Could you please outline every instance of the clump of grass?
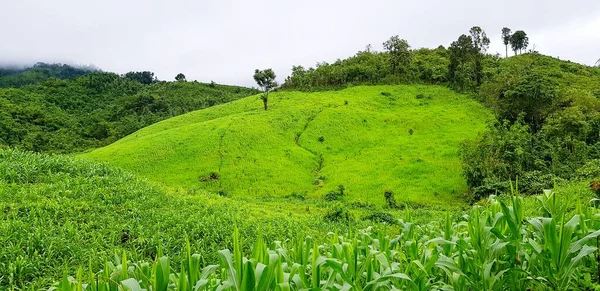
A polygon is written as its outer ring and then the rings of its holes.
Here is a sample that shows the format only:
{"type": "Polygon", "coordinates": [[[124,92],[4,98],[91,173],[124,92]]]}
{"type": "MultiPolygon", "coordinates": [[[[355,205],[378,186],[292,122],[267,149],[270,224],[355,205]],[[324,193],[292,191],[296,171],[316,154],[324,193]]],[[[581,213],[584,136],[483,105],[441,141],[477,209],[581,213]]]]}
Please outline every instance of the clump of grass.
{"type": "Polygon", "coordinates": [[[199,178],[200,182],[206,182],[218,180],[220,179],[220,174],[216,172],[210,172],[209,174],[205,175],[201,175],[199,178]]]}
{"type": "Polygon", "coordinates": [[[336,201],[340,200],[344,197],[345,193],[344,194],[345,188],[343,185],[339,185],[337,189],[337,191],[331,191],[327,193],[324,197],[325,200],[328,201],[336,201]]]}

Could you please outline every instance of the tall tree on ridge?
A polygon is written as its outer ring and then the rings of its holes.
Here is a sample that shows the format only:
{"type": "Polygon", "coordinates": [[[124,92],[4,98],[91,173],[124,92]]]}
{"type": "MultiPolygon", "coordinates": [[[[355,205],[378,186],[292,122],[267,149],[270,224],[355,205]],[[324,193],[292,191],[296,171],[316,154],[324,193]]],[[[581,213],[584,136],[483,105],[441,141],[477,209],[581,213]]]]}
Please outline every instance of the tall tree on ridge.
{"type": "Polygon", "coordinates": [[[520,30],[514,32],[510,38],[510,43],[512,48],[515,53],[515,55],[518,53],[522,53],[522,51],[526,49],[529,43],[529,40],[527,35],[524,31],[520,30]]]}
{"type": "Polygon", "coordinates": [[[473,26],[469,31],[472,39],[473,45],[475,51],[474,55],[475,67],[475,78],[477,86],[481,85],[483,77],[483,59],[484,55],[489,47],[490,41],[485,32],[481,27],[477,26],[473,26]]]}
{"type": "Polygon", "coordinates": [[[505,46],[505,56],[508,57],[508,52],[507,54],[508,48],[508,46],[510,42],[512,32],[510,28],[506,27],[505,26],[502,30],[502,39],[505,46]]]}
{"type": "Polygon", "coordinates": [[[398,35],[390,37],[390,39],[383,43],[384,49],[388,51],[390,55],[390,62],[392,66],[392,74],[396,74],[397,68],[405,68],[411,63],[412,57],[410,50],[410,46],[406,40],[400,39],[398,35]]]}

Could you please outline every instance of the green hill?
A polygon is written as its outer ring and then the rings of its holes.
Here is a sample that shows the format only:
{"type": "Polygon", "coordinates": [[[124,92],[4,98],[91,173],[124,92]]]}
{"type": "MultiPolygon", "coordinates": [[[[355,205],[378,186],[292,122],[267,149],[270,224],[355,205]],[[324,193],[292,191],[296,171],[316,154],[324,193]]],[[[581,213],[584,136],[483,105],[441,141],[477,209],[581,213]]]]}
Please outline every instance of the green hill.
{"type": "Polygon", "coordinates": [[[312,93],[290,92],[278,92],[271,95],[269,111],[263,111],[260,98],[254,96],[172,118],[142,129],[106,147],[95,150],[81,156],[88,159],[108,162],[170,187],[196,187],[234,196],[284,196],[294,194],[320,196],[344,186],[347,199],[380,204],[384,202],[384,191],[392,191],[398,201],[433,204],[451,204],[458,201],[466,189],[457,152],[462,140],[474,138],[492,116],[478,103],[443,87],[435,86],[363,86],[337,91],[312,93]]]}
{"type": "Polygon", "coordinates": [[[92,72],[79,77],[65,80],[53,78],[49,78],[34,85],[22,86],[18,88],[0,88],[0,145],[39,152],[67,153],[78,152],[107,145],[139,129],[159,121],[188,112],[227,102],[258,93],[254,89],[210,83],[186,82],[157,82],[147,85],[112,73],[92,72]]]}

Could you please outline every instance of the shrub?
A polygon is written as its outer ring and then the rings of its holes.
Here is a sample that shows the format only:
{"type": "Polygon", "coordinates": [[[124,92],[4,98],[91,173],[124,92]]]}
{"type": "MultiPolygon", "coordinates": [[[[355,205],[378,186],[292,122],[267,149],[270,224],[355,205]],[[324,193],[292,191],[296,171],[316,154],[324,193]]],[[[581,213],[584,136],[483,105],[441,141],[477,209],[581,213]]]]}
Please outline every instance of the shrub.
{"type": "Polygon", "coordinates": [[[390,213],[384,212],[373,212],[362,218],[369,221],[384,223],[392,225],[396,224],[396,219],[390,213]]]}
{"type": "Polygon", "coordinates": [[[326,221],[335,222],[349,222],[353,221],[353,217],[349,211],[345,206],[345,205],[340,202],[338,202],[328,207],[328,208],[324,218],[326,221]]]}
{"type": "Polygon", "coordinates": [[[289,195],[286,196],[286,198],[290,198],[300,200],[305,200],[307,195],[307,192],[294,192],[289,195]]]}
{"type": "Polygon", "coordinates": [[[345,188],[343,185],[339,185],[338,187],[338,191],[331,191],[326,194],[324,198],[327,201],[336,201],[341,199],[344,195],[345,188]]]}
{"type": "Polygon", "coordinates": [[[387,190],[384,192],[384,196],[386,203],[386,205],[390,208],[397,208],[398,206],[394,196],[393,192],[389,190],[387,190]]]}
{"type": "Polygon", "coordinates": [[[220,196],[225,197],[229,197],[229,193],[225,190],[221,190],[223,189],[219,190],[216,193],[220,196]]]}
{"type": "Polygon", "coordinates": [[[410,129],[409,129],[408,133],[411,135],[413,135],[414,131],[412,128],[410,129]]]}
{"type": "Polygon", "coordinates": [[[577,177],[582,178],[593,178],[600,177],[600,161],[599,159],[595,159],[588,162],[583,166],[579,168],[576,172],[577,177]]]}
{"type": "Polygon", "coordinates": [[[373,204],[368,202],[358,201],[353,201],[350,205],[354,208],[372,209],[376,208],[377,207],[373,204]]]}
{"type": "Polygon", "coordinates": [[[198,177],[201,182],[207,182],[217,180],[221,179],[220,178],[220,174],[216,172],[210,172],[209,174],[198,177]]]}
{"type": "Polygon", "coordinates": [[[323,141],[324,143],[324,139],[325,140],[323,136],[320,136],[318,139],[318,141],[322,143],[323,141]]]}

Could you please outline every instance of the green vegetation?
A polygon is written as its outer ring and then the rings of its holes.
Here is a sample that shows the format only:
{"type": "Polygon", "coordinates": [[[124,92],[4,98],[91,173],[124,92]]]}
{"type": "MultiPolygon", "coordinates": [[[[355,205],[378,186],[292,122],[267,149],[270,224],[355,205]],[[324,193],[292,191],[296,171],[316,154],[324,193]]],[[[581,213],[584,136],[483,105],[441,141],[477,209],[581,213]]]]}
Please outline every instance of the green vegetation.
{"type": "Polygon", "coordinates": [[[176,74],[174,83],[159,81],[151,71],[130,72],[121,76],[93,69],[40,63],[29,69],[0,68],[0,290],[44,290],[54,282],[55,290],[196,290],[599,290],[600,236],[600,68],[584,66],[527,51],[529,38],[523,30],[501,29],[506,58],[486,54],[490,41],[482,27],[474,26],[447,47],[413,49],[397,34],[384,43],[384,52],[373,51],[371,46],[349,58],[307,69],[297,65],[279,89],[272,69],[255,70],[254,78],[261,90],[188,81],[183,73],[176,74]],[[79,154],[76,158],[21,151],[79,154]],[[508,58],[508,45],[516,55],[508,58]]]}
{"type": "MultiPolygon", "coordinates": [[[[64,80],[53,78],[48,78],[33,85],[12,88],[0,89],[0,144],[17,148],[39,152],[50,152],[67,153],[76,152],[109,144],[139,129],[161,120],[195,110],[234,100],[245,96],[256,94],[256,90],[241,87],[191,82],[161,82],[145,85],[148,80],[153,81],[153,72],[131,72],[122,77],[113,73],[91,72],[73,79],[64,80]]],[[[0,78],[0,83],[7,78],[26,78],[22,75],[38,71],[35,70],[0,78]]]]}
{"type": "Polygon", "coordinates": [[[136,259],[151,260],[161,250],[171,255],[171,259],[181,262],[186,236],[190,240],[192,249],[204,253],[199,259],[203,264],[217,260],[217,251],[225,247],[231,247],[230,236],[236,224],[246,239],[244,246],[249,248],[259,228],[263,237],[272,240],[304,234],[320,237],[332,230],[347,231],[347,225],[330,223],[323,219],[327,204],[321,209],[309,200],[254,201],[252,206],[243,201],[236,201],[216,195],[195,190],[169,194],[127,173],[101,165],[62,156],[53,156],[0,149],[0,246],[0,290],[8,287],[45,289],[66,271],[74,272],[78,266],[87,265],[97,270],[105,263],[95,258],[111,258],[115,253],[128,252],[136,259]]]}
{"type": "Polygon", "coordinates": [[[31,67],[24,68],[20,67],[0,67],[0,88],[19,87],[35,84],[50,78],[63,79],[72,79],[88,73],[98,71],[98,69],[92,66],[85,67],[76,67],[63,64],[50,64],[39,62],[31,67]]]}
{"type": "Polygon", "coordinates": [[[196,187],[214,192],[223,191],[235,197],[285,196],[294,193],[306,193],[310,197],[320,197],[342,185],[346,188],[344,199],[348,201],[361,201],[383,205],[385,190],[392,190],[399,202],[420,205],[452,205],[461,202],[461,196],[467,189],[460,172],[460,163],[457,152],[461,142],[474,137],[485,127],[485,121],[492,117],[476,102],[442,87],[428,86],[376,86],[372,87],[354,87],[342,91],[311,93],[287,92],[272,92],[269,111],[262,111],[258,97],[250,97],[166,120],[143,129],[111,145],[82,155],[86,159],[105,161],[170,187],[196,187]]]}
{"type": "Polygon", "coordinates": [[[599,267],[593,255],[597,251],[596,240],[600,235],[599,222],[594,217],[600,213],[596,207],[578,207],[573,215],[566,211],[568,203],[563,197],[550,191],[538,197],[539,217],[527,219],[524,215],[523,199],[515,196],[507,200],[493,199],[486,206],[474,208],[466,215],[454,221],[448,216],[426,225],[413,224],[409,215],[399,222],[398,233],[390,237],[383,229],[369,228],[347,236],[330,235],[325,243],[307,236],[266,244],[260,236],[250,251],[244,251],[237,229],[233,235],[233,253],[229,249],[219,250],[219,261],[209,265],[201,263],[202,254],[192,254],[192,248],[187,245],[187,257],[180,263],[179,274],[172,270],[179,264],[173,264],[167,256],[159,256],[155,261],[129,261],[125,255],[115,258],[115,262],[106,262],[103,269],[93,268],[84,273],[81,268],[75,278],[64,277],[56,286],[59,291],[80,290],[83,282],[92,290],[166,290],[171,286],[177,290],[328,290],[590,290],[600,287],[591,283],[591,276],[599,267]]]}
{"type": "Polygon", "coordinates": [[[497,121],[489,126],[489,130],[463,146],[462,155],[465,175],[476,199],[508,190],[508,181],[518,179],[522,182],[522,188],[525,193],[537,193],[557,179],[574,179],[582,177],[577,173],[590,162],[598,167],[596,160],[600,158],[600,76],[600,69],[573,64],[538,54],[526,54],[496,62],[494,66],[490,66],[486,69],[491,76],[479,89],[478,96],[483,103],[496,112],[497,121]]]}

